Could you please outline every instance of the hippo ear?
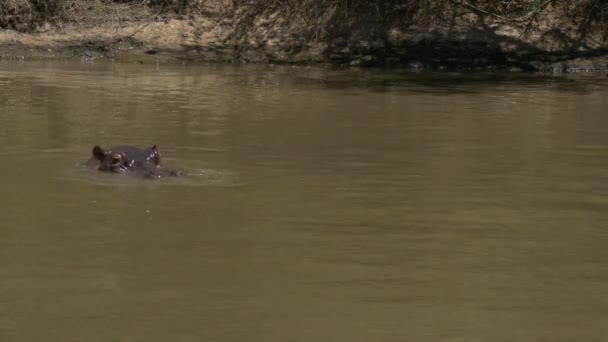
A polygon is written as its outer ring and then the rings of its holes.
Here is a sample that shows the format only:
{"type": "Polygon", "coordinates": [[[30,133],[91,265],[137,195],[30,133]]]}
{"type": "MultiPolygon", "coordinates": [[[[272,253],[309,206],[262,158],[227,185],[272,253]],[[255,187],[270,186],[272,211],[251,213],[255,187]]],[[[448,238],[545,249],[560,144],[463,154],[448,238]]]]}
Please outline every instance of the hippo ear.
{"type": "Polygon", "coordinates": [[[152,153],[148,158],[152,158],[157,166],[160,165],[160,153],[157,148],[157,146],[156,144],[149,148],[152,153]]]}
{"type": "Polygon", "coordinates": [[[102,161],[104,160],[105,156],[105,152],[100,146],[96,145],[92,150],[92,154],[94,158],[99,160],[102,161]]]}

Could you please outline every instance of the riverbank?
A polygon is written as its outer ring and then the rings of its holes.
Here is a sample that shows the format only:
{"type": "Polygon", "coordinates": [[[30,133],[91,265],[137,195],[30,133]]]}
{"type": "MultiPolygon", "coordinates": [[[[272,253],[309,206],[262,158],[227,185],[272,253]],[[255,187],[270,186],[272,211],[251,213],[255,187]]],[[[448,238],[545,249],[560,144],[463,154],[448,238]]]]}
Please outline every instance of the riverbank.
{"type": "Polygon", "coordinates": [[[346,66],[404,66],[412,69],[546,71],[551,72],[608,71],[608,52],[605,27],[584,17],[585,22],[576,19],[576,8],[551,7],[558,1],[546,1],[543,8],[528,12],[522,10],[508,17],[479,8],[471,8],[457,1],[443,8],[441,16],[429,14],[429,9],[409,9],[407,13],[395,12],[401,19],[388,21],[377,16],[388,13],[352,14],[347,23],[336,24],[338,15],[327,9],[321,14],[304,18],[284,7],[258,9],[244,3],[237,6],[234,2],[218,0],[206,2],[204,8],[187,14],[167,13],[164,8],[154,11],[148,8],[139,16],[107,17],[93,19],[82,16],[70,22],[58,20],[43,23],[26,32],[8,29],[0,30],[0,59],[76,58],[91,60],[101,58],[144,63],[218,62],[224,63],[327,64],[346,66]]]}

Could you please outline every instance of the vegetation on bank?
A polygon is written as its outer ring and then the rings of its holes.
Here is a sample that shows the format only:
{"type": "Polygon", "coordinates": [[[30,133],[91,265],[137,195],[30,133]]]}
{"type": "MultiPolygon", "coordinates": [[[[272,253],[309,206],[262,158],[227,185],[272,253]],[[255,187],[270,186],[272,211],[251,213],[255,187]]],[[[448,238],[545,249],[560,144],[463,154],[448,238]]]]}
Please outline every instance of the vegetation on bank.
{"type": "Polygon", "coordinates": [[[416,68],[439,68],[546,70],[608,70],[608,0],[0,0],[0,27],[23,32],[40,32],[33,35],[22,35],[6,31],[4,37],[9,44],[0,45],[0,55],[13,56],[38,55],[42,56],[73,55],[94,58],[98,56],[117,56],[140,50],[158,62],[158,51],[181,54],[178,59],[205,61],[259,63],[325,63],[356,66],[389,65],[404,65],[416,68]]]}
{"type": "Polygon", "coordinates": [[[68,22],[89,23],[128,20],[150,20],[159,16],[205,15],[210,6],[219,7],[225,17],[241,16],[236,22],[244,31],[258,17],[277,12],[284,18],[298,22],[311,39],[315,39],[355,28],[365,31],[369,34],[380,34],[383,28],[408,25],[413,22],[420,23],[444,22],[470,14],[486,19],[524,26],[542,25],[543,21],[564,18],[582,31],[602,25],[608,20],[608,0],[262,0],[79,0],[0,0],[0,27],[23,31],[31,31],[46,23],[68,22]]]}

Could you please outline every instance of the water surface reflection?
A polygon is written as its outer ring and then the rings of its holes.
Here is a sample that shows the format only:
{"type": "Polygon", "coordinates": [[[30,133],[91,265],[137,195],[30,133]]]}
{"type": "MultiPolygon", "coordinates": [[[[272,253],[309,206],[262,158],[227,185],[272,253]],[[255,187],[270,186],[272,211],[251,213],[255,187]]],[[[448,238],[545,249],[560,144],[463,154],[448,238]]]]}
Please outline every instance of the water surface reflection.
{"type": "Polygon", "coordinates": [[[411,74],[396,70],[341,70],[299,67],[163,66],[42,62],[20,64],[0,63],[0,143],[3,219],[0,223],[0,332],[3,341],[312,341],[601,341],[606,334],[608,262],[606,248],[608,144],[607,81],[596,77],[495,74],[411,74]],[[120,143],[142,146],[158,143],[167,164],[194,172],[195,177],[151,182],[90,172],[81,166],[94,143],[109,146],[120,143]]]}

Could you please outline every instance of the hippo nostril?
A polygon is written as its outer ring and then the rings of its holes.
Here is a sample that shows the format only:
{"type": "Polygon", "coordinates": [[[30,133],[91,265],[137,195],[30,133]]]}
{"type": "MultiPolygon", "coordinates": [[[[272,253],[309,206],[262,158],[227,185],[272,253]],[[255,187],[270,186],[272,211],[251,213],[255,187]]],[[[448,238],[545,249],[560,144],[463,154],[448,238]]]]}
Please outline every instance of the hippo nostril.
{"type": "Polygon", "coordinates": [[[125,173],[127,172],[127,168],[124,165],[118,164],[114,165],[113,164],[111,170],[112,172],[121,173],[125,173]]]}

